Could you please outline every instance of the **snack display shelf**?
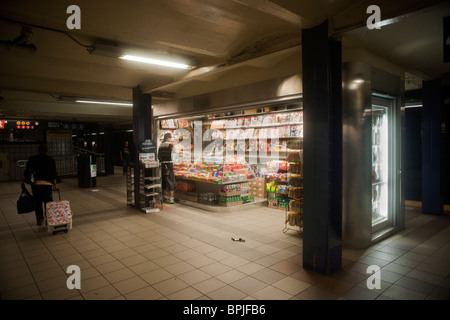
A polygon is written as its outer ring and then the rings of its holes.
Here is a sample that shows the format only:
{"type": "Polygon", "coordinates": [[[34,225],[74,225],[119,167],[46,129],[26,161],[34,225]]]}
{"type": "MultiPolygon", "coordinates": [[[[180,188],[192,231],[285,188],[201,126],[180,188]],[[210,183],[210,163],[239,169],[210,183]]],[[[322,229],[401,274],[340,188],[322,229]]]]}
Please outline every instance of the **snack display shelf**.
{"type": "Polygon", "coordinates": [[[227,181],[225,182],[221,180],[215,181],[199,179],[192,178],[181,176],[175,176],[177,180],[182,180],[195,182],[211,184],[216,185],[228,185],[232,184],[248,182],[252,180],[244,179],[246,180],[239,180],[227,181]]]}

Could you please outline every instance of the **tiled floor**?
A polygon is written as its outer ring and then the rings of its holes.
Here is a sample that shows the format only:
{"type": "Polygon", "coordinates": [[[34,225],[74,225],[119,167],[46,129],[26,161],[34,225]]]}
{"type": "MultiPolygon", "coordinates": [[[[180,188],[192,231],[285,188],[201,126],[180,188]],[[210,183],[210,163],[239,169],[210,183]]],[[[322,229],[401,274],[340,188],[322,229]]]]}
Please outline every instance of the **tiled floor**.
{"type": "Polygon", "coordinates": [[[450,299],[450,214],[435,216],[421,214],[420,207],[411,202],[407,207],[406,229],[392,237],[365,250],[343,250],[343,269],[329,277],[302,269],[302,240],[293,230],[283,234],[284,212],[261,207],[239,212],[207,212],[178,204],[166,206],[164,212],[147,214],[126,206],[125,178],[121,173],[107,177],[98,177],[96,189],[78,188],[76,178],[64,179],[60,185],[62,197],[70,201],[74,214],[74,228],[67,234],[49,235],[43,227],[36,226],[34,214],[17,215],[15,204],[20,192],[19,183],[0,183],[0,297],[6,300],[43,299],[106,299],[160,299],[191,300],[202,299],[225,300],[255,299],[259,300],[320,299],[348,299],[352,300],[395,299],[407,300],[438,299],[450,299]],[[66,270],[69,265],[78,265],[81,270],[81,290],[69,290],[66,285],[68,277],[66,270]],[[367,286],[367,267],[373,264],[381,267],[381,288],[369,290],[367,286]],[[243,237],[246,242],[232,242],[231,237],[243,237]]]}

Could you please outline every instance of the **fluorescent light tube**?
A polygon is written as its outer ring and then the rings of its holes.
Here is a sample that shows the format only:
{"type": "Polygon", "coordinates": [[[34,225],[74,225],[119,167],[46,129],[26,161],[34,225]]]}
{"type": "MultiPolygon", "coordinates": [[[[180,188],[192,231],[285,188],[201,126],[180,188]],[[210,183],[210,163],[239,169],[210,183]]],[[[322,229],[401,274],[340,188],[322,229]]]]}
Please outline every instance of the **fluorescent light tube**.
{"type": "Polygon", "coordinates": [[[130,55],[124,55],[119,57],[121,59],[132,61],[145,63],[157,65],[170,67],[188,70],[188,69],[192,69],[192,67],[186,64],[173,62],[164,60],[148,58],[130,55]]]}
{"type": "Polygon", "coordinates": [[[85,100],[77,100],[74,102],[81,103],[97,104],[108,105],[124,106],[128,106],[132,107],[133,105],[132,103],[118,102],[109,102],[103,101],[85,100]]]}

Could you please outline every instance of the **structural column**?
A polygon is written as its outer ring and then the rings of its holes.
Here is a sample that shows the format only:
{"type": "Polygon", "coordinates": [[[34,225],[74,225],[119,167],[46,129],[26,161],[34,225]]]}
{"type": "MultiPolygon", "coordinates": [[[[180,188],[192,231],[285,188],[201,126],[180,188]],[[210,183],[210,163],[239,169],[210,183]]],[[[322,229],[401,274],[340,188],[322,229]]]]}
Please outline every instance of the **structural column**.
{"type": "Polygon", "coordinates": [[[106,175],[114,174],[114,131],[113,127],[105,127],[104,130],[104,142],[105,164],[105,171],[106,175]]]}
{"type": "Polygon", "coordinates": [[[140,144],[146,140],[151,139],[152,135],[152,126],[153,122],[152,107],[152,99],[151,94],[146,94],[142,93],[139,86],[133,89],[133,140],[135,147],[134,174],[135,206],[140,208],[140,191],[139,193],[140,185],[139,160],[139,152],[138,148],[140,144]]]}
{"type": "Polygon", "coordinates": [[[422,213],[443,215],[443,207],[442,186],[441,175],[442,171],[441,162],[441,110],[444,104],[444,96],[441,87],[441,79],[434,79],[436,80],[423,81],[423,97],[422,120],[422,213]]]}
{"type": "Polygon", "coordinates": [[[304,120],[304,224],[303,247],[303,267],[324,274],[329,275],[340,269],[342,264],[342,50],[341,43],[328,38],[328,20],[322,24],[312,29],[306,29],[302,31],[303,96],[304,120]]]}

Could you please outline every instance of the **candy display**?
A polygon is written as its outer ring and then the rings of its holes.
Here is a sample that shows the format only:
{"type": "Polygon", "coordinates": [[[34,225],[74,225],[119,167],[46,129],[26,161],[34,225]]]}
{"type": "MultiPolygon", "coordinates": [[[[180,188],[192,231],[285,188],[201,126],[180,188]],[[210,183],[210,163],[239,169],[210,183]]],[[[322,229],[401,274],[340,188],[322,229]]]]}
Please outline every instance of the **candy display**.
{"type": "Polygon", "coordinates": [[[302,148],[303,126],[303,111],[295,110],[276,111],[278,108],[262,108],[239,115],[234,112],[217,113],[204,117],[200,122],[209,119],[198,127],[192,120],[175,119],[161,120],[158,135],[162,139],[165,133],[170,132],[174,135],[174,143],[179,152],[174,158],[174,171],[178,184],[176,192],[186,199],[190,199],[204,204],[230,206],[264,200],[269,196],[268,203],[277,209],[289,211],[289,199],[296,199],[302,197],[302,165],[296,154],[295,158],[287,158],[291,152],[299,153],[302,148]],[[190,135],[191,148],[181,145],[183,141],[188,141],[184,135],[190,135]],[[201,133],[201,139],[194,140],[194,133],[201,133]],[[196,153],[200,150],[201,154],[196,153]]]}
{"type": "Polygon", "coordinates": [[[187,169],[183,166],[177,166],[173,169],[176,177],[198,181],[201,181],[219,184],[226,183],[240,182],[249,180],[255,177],[253,171],[244,159],[237,155],[233,155],[233,156],[226,158],[222,164],[211,164],[208,162],[196,162],[187,169]]]}

